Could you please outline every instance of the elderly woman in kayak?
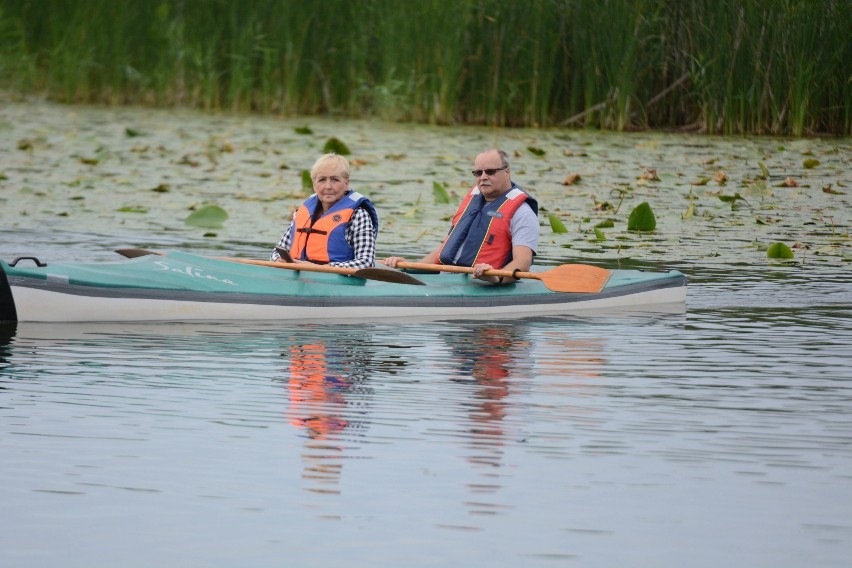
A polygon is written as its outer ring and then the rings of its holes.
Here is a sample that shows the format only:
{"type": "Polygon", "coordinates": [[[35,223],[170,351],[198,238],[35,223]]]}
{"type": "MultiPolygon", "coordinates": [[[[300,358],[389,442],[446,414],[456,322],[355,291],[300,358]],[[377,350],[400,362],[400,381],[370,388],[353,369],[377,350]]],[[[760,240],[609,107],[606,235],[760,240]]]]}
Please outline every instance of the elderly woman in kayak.
{"type": "MultiPolygon", "coordinates": [[[[518,279],[511,277],[488,275],[483,273],[493,268],[508,270],[515,274],[529,270],[536,252],[539,237],[538,208],[537,202],[512,181],[508,156],[503,150],[491,149],[480,154],[475,158],[473,174],[476,184],[461,203],[451,222],[451,227],[443,243],[418,262],[422,263],[472,267],[472,276],[494,284],[514,283],[518,279]]],[[[397,267],[404,257],[389,257],[381,262],[391,267],[397,267]]]]}
{"type": "Polygon", "coordinates": [[[280,254],[279,249],[288,253],[294,263],[305,262],[350,268],[362,268],[373,267],[375,260],[375,247],[378,230],[378,216],[375,208],[368,198],[350,188],[350,166],[345,157],[332,153],[321,156],[314,164],[310,173],[315,194],[308,198],[296,211],[290,224],[272,253],[270,261],[291,261],[280,254]]]}

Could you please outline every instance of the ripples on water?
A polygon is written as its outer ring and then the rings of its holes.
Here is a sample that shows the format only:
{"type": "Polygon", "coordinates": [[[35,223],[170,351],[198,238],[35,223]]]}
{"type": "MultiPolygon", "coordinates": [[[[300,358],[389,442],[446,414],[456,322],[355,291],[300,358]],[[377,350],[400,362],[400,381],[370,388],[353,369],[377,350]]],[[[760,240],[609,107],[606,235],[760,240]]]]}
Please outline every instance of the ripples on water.
{"type": "Polygon", "coordinates": [[[180,565],[327,565],[496,566],[575,564],[585,566],[842,566],[852,550],[852,390],[849,375],[852,340],[849,280],[844,273],[815,276],[802,271],[756,274],[755,270],[704,272],[692,282],[687,313],[485,322],[359,323],[326,327],[306,324],[78,325],[21,324],[5,330],[0,346],[0,420],[3,442],[1,548],[9,566],[153,565],[180,559],[180,565]]]}
{"type": "MultiPolygon", "coordinates": [[[[691,277],[687,313],[493,322],[352,323],[326,327],[298,324],[19,326],[0,332],[0,566],[370,566],[795,567],[847,567],[852,556],[852,330],[852,288],[848,263],[848,141],[700,138],[653,134],[427,128],[311,118],[317,140],[333,135],[359,143],[356,182],[383,210],[380,253],[417,256],[445,231],[446,206],[433,204],[429,181],[446,182],[455,193],[466,187],[471,147],[496,143],[521,153],[513,162],[519,181],[578,230],[549,238],[536,262],[549,265],[575,260],[647,269],[678,268],[691,277]],[[608,241],[587,243],[589,198],[614,201],[627,185],[654,204],[658,231],[639,239],[617,230],[608,241]],[[768,265],[761,247],[772,241],[801,242],[795,264],[768,265]],[[690,185],[719,168],[732,174],[728,187],[690,185]],[[737,212],[715,196],[742,191],[750,206],[737,212]],[[636,179],[648,166],[657,168],[665,181],[639,188],[636,179]],[[570,188],[559,183],[569,171],[582,172],[584,183],[570,188]],[[806,172],[799,167],[803,154],[819,157],[821,167],[806,172]],[[762,163],[777,177],[751,185],[762,163]],[[799,179],[800,188],[780,188],[778,173],[799,179]],[[530,144],[548,150],[547,160],[525,155],[530,144]],[[680,259],[661,267],[640,259],[672,257],[680,259]],[[683,218],[688,202],[699,206],[692,221],[683,218]]],[[[300,184],[297,172],[315,159],[316,143],[292,133],[293,121],[30,103],[4,106],[8,136],[0,140],[8,178],[0,187],[0,259],[31,253],[48,262],[118,260],[112,249],[131,247],[261,257],[279,235],[300,184]],[[214,239],[182,223],[188,211],[207,199],[225,206],[231,218],[214,239]],[[226,138],[235,149],[192,169],[181,157],[205,155],[226,138]],[[109,148],[98,167],[79,158],[109,148]],[[146,132],[142,140],[123,136],[121,125],[146,132]],[[34,151],[21,152],[20,140],[33,141],[34,151]]]]}

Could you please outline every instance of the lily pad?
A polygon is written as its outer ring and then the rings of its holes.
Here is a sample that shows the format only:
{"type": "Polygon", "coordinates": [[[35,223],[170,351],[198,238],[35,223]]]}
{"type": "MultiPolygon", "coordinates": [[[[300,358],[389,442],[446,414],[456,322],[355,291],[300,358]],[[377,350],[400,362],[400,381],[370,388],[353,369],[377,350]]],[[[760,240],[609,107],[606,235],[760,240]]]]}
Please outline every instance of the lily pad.
{"type": "Polygon", "coordinates": [[[150,210],[146,207],[142,206],[124,206],[117,209],[117,212],[126,213],[139,213],[143,214],[148,212],[150,210]]]}
{"type": "Polygon", "coordinates": [[[811,169],[815,168],[820,165],[820,164],[819,160],[812,158],[808,158],[803,161],[803,167],[806,169],[811,169]]]}
{"type": "Polygon", "coordinates": [[[718,195],[718,197],[722,202],[730,203],[731,207],[731,210],[736,210],[739,206],[737,202],[741,200],[747,204],[749,202],[738,192],[731,196],[727,195],[718,195]]]}
{"type": "Polygon", "coordinates": [[[568,231],[566,227],[560,218],[552,213],[548,213],[548,218],[552,229],[554,233],[567,233],[568,231]]]}
{"type": "Polygon", "coordinates": [[[332,137],[327,140],[322,150],[327,153],[334,153],[340,155],[349,155],[351,152],[347,145],[336,137],[332,137]]]}
{"type": "Polygon", "coordinates": [[[434,199],[436,204],[447,204],[451,201],[445,185],[437,182],[433,182],[433,191],[434,199]]]}
{"type": "Polygon", "coordinates": [[[228,217],[227,212],[222,208],[216,205],[207,205],[194,211],[185,219],[185,223],[189,225],[207,228],[220,228],[228,217]]]}
{"type": "Polygon", "coordinates": [[[656,219],[652,209],[648,202],[642,202],[632,210],[628,218],[628,222],[627,229],[633,231],[653,231],[656,227],[656,219]]]}
{"type": "Polygon", "coordinates": [[[767,250],[767,257],[775,259],[790,259],[794,258],[794,254],[790,248],[790,247],[783,243],[777,242],[770,245],[767,250]]]}
{"type": "Polygon", "coordinates": [[[313,182],[310,173],[310,171],[306,170],[302,170],[300,176],[301,174],[301,183],[303,189],[313,189],[313,182]]]}

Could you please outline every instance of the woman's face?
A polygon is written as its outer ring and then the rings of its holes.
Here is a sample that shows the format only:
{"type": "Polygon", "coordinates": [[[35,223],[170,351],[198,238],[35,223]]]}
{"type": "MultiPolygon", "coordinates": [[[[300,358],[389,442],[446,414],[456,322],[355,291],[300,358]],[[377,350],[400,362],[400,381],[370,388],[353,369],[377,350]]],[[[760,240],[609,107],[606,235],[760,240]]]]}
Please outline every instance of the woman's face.
{"type": "Polygon", "coordinates": [[[326,211],[340,200],[349,189],[349,180],[345,178],[343,173],[335,169],[330,168],[317,171],[313,180],[313,188],[321,203],[324,211],[326,211]]]}

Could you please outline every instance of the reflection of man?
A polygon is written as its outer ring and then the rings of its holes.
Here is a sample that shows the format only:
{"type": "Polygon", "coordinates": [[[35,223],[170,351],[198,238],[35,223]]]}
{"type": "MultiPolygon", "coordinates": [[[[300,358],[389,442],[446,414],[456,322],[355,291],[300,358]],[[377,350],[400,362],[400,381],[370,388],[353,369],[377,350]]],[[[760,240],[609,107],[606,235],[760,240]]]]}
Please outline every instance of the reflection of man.
{"type": "MultiPolygon", "coordinates": [[[[511,376],[516,360],[522,358],[529,346],[526,342],[518,341],[514,326],[493,327],[484,325],[474,329],[462,338],[446,338],[453,342],[453,356],[459,363],[459,372],[470,377],[476,387],[469,416],[471,421],[470,433],[474,436],[473,445],[475,452],[468,458],[471,462],[494,466],[501,466],[505,433],[503,423],[507,410],[507,398],[511,392],[511,376]]],[[[469,382],[471,379],[457,378],[456,382],[469,382]]]]}

